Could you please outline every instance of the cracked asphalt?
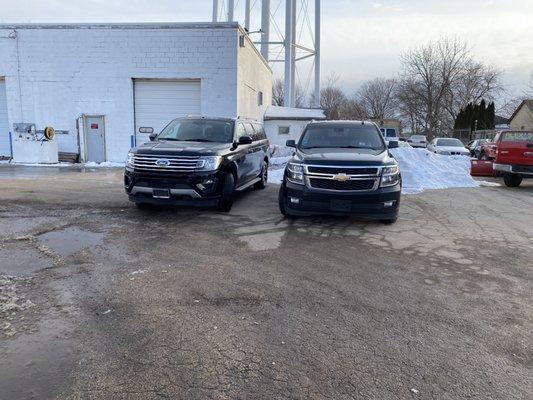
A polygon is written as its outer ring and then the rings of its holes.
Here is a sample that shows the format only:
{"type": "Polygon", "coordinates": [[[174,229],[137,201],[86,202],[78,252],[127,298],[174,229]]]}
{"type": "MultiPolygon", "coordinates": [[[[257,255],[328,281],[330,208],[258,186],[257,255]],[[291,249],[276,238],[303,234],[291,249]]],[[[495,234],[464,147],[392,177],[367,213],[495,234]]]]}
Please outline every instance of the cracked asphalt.
{"type": "Polygon", "coordinates": [[[122,188],[120,169],[83,170],[0,166],[0,399],[531,399],[533,384],[533,180],[516,189],[501,187],[441,190],[403,196],[400,220],[392,226],[353,218],[305,218],[284,220],[277,210],[277,187],[243,193],[229,215],[201,209],[165,208],[140,211],[128,203],[122,188]]]}

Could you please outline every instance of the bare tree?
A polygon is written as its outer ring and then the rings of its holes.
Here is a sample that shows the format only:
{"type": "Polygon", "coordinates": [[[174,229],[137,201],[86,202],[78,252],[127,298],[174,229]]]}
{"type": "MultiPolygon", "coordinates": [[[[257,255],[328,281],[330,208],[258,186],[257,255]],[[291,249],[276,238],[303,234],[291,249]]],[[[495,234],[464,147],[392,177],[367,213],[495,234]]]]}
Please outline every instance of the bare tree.
{"type": "Polygon", "coordinates": [[[362,85],[355,95],[355,100],[366,118],[377,118],[382,119],[394,117],[397,109],[396,94],[397,81],[393,79],[376,78],[362,84],[362,85]]]}
{"type": "MultiPolygon", "coordinates": [[[[284,106],[284,81],[278,78],[273,81],[272,96],[272,104],[278,106],[284,106]]],[[[295,107],[300,108],[305,107],[305,100],[306,96],[303,90],[300,85],[296,85],[295,90],[295,107]]]]}
{"type": "Polygon", "coordinates": [[[422,107],[417,113],[424,115],[424,124],[430,136],[441,133],[453,124],[453,120],[445,108],[447,98],[454,87],[464,75],[467,66],[472,63],[466,44],[455,38],[451,39],[447,38],[436,42],[432,42],[425,46],[401,55],[403,70],[402,79],[410,82],[411,95],[417,98],[414,103],[422,107]]]}
{"type": "Polygon", "coordinates": [[[494,101],[497,95],[500,95],[503,91],[503,86],[501,83],[501,70],[495,68],[490,66],[486,66],[478,62],[471,61],[464,66],[464,69],[460,75],[460,79],[452,83],[445,98],[445,107],[450,117],[454,120],[461,109],[465,107],[468,103],[478,103],[483,99],[490,101],[494,101]]]}
{"type": "Polygon", "coordinates": [[[346,95],[340,88],[337,84],[339,77],[336,73],[332,73],[328,78],[326,83],[320,91],[320,107],[325,110],[328,119],[332,119],[336,120],[341,118],[341,109],[346,105],[347,99],[346,95]]]}

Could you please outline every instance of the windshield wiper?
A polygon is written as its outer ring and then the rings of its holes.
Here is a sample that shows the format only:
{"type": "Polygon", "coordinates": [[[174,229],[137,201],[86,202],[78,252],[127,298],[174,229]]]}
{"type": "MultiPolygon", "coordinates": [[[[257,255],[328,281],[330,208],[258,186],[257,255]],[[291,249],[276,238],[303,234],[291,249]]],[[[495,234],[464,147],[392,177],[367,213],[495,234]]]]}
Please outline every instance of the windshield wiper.
{"type": "Polygon", "coordinates": [[[181,141],[192,142],[214,142],[214,141],[206,139],[202,139],[198,138],[200,139],[181,139],[181,141]]]}

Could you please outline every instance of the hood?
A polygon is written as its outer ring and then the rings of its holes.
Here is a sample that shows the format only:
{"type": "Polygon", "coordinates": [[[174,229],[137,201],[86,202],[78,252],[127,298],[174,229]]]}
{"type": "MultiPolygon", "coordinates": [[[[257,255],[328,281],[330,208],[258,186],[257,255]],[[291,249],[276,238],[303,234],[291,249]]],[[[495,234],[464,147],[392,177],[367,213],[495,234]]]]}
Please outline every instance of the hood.
{"type": "Polygon", "coordinates": [[[465,147],[451,146],[436,146],[436,149],[439,151],[458,152],[470,152],[465,147]]]}
{"type": "Polygon", "coordinates": [[[170,141],[157,141],[144,143],[133,150],[136,154],[147,154],[170,155],[191,155],[208,156],[221,155],[229,151],[232,143],[212,143],[198,142],[170,141]]]}
{"type": "Polygon", "coordinates": [[[334,163],[336,165],[350,165],[354,166],[361,165],[380,165],[394,163],[393,159],[387,150],[383,151],[366,149],[353,149],[331,148],[315,148],[313,149],[298,149],[294,156],[294,160],[300,162],[307,164],[312,164],[325,165],[334,163]]]}

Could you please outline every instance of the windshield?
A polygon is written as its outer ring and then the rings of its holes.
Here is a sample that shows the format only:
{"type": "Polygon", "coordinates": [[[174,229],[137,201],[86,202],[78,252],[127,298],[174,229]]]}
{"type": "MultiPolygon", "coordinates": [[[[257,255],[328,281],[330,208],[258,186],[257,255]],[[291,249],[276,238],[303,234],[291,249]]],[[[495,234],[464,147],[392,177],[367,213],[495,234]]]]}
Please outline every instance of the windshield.
{"type": "Polygon", "coordinates": [[[158,135],[157,139],[164,140],[188,141],[205,142],[210,142],[229,143],[233,142],[233,122],[229,121],[201,119],[195,120],[186,120],[178,119],[173,121],[163,129],[163,131],[158,135]]]}
{"type": "Polygon", "coordinates": [[[463,143],[460,140],[456,139],[448,138],[450,139],[438,139],[437,144],[437,146],[441,146],[458,147],[464,147],[463,143]]]}
{"type": "Polygon", "coordinates": [[[305,131],[300,141],[299,147],[303,149],[314,148],[356,148],[378,150],[385,150],[385,145],[379,130],[373,125],[332,125],[310,125],[305,131]]]}

